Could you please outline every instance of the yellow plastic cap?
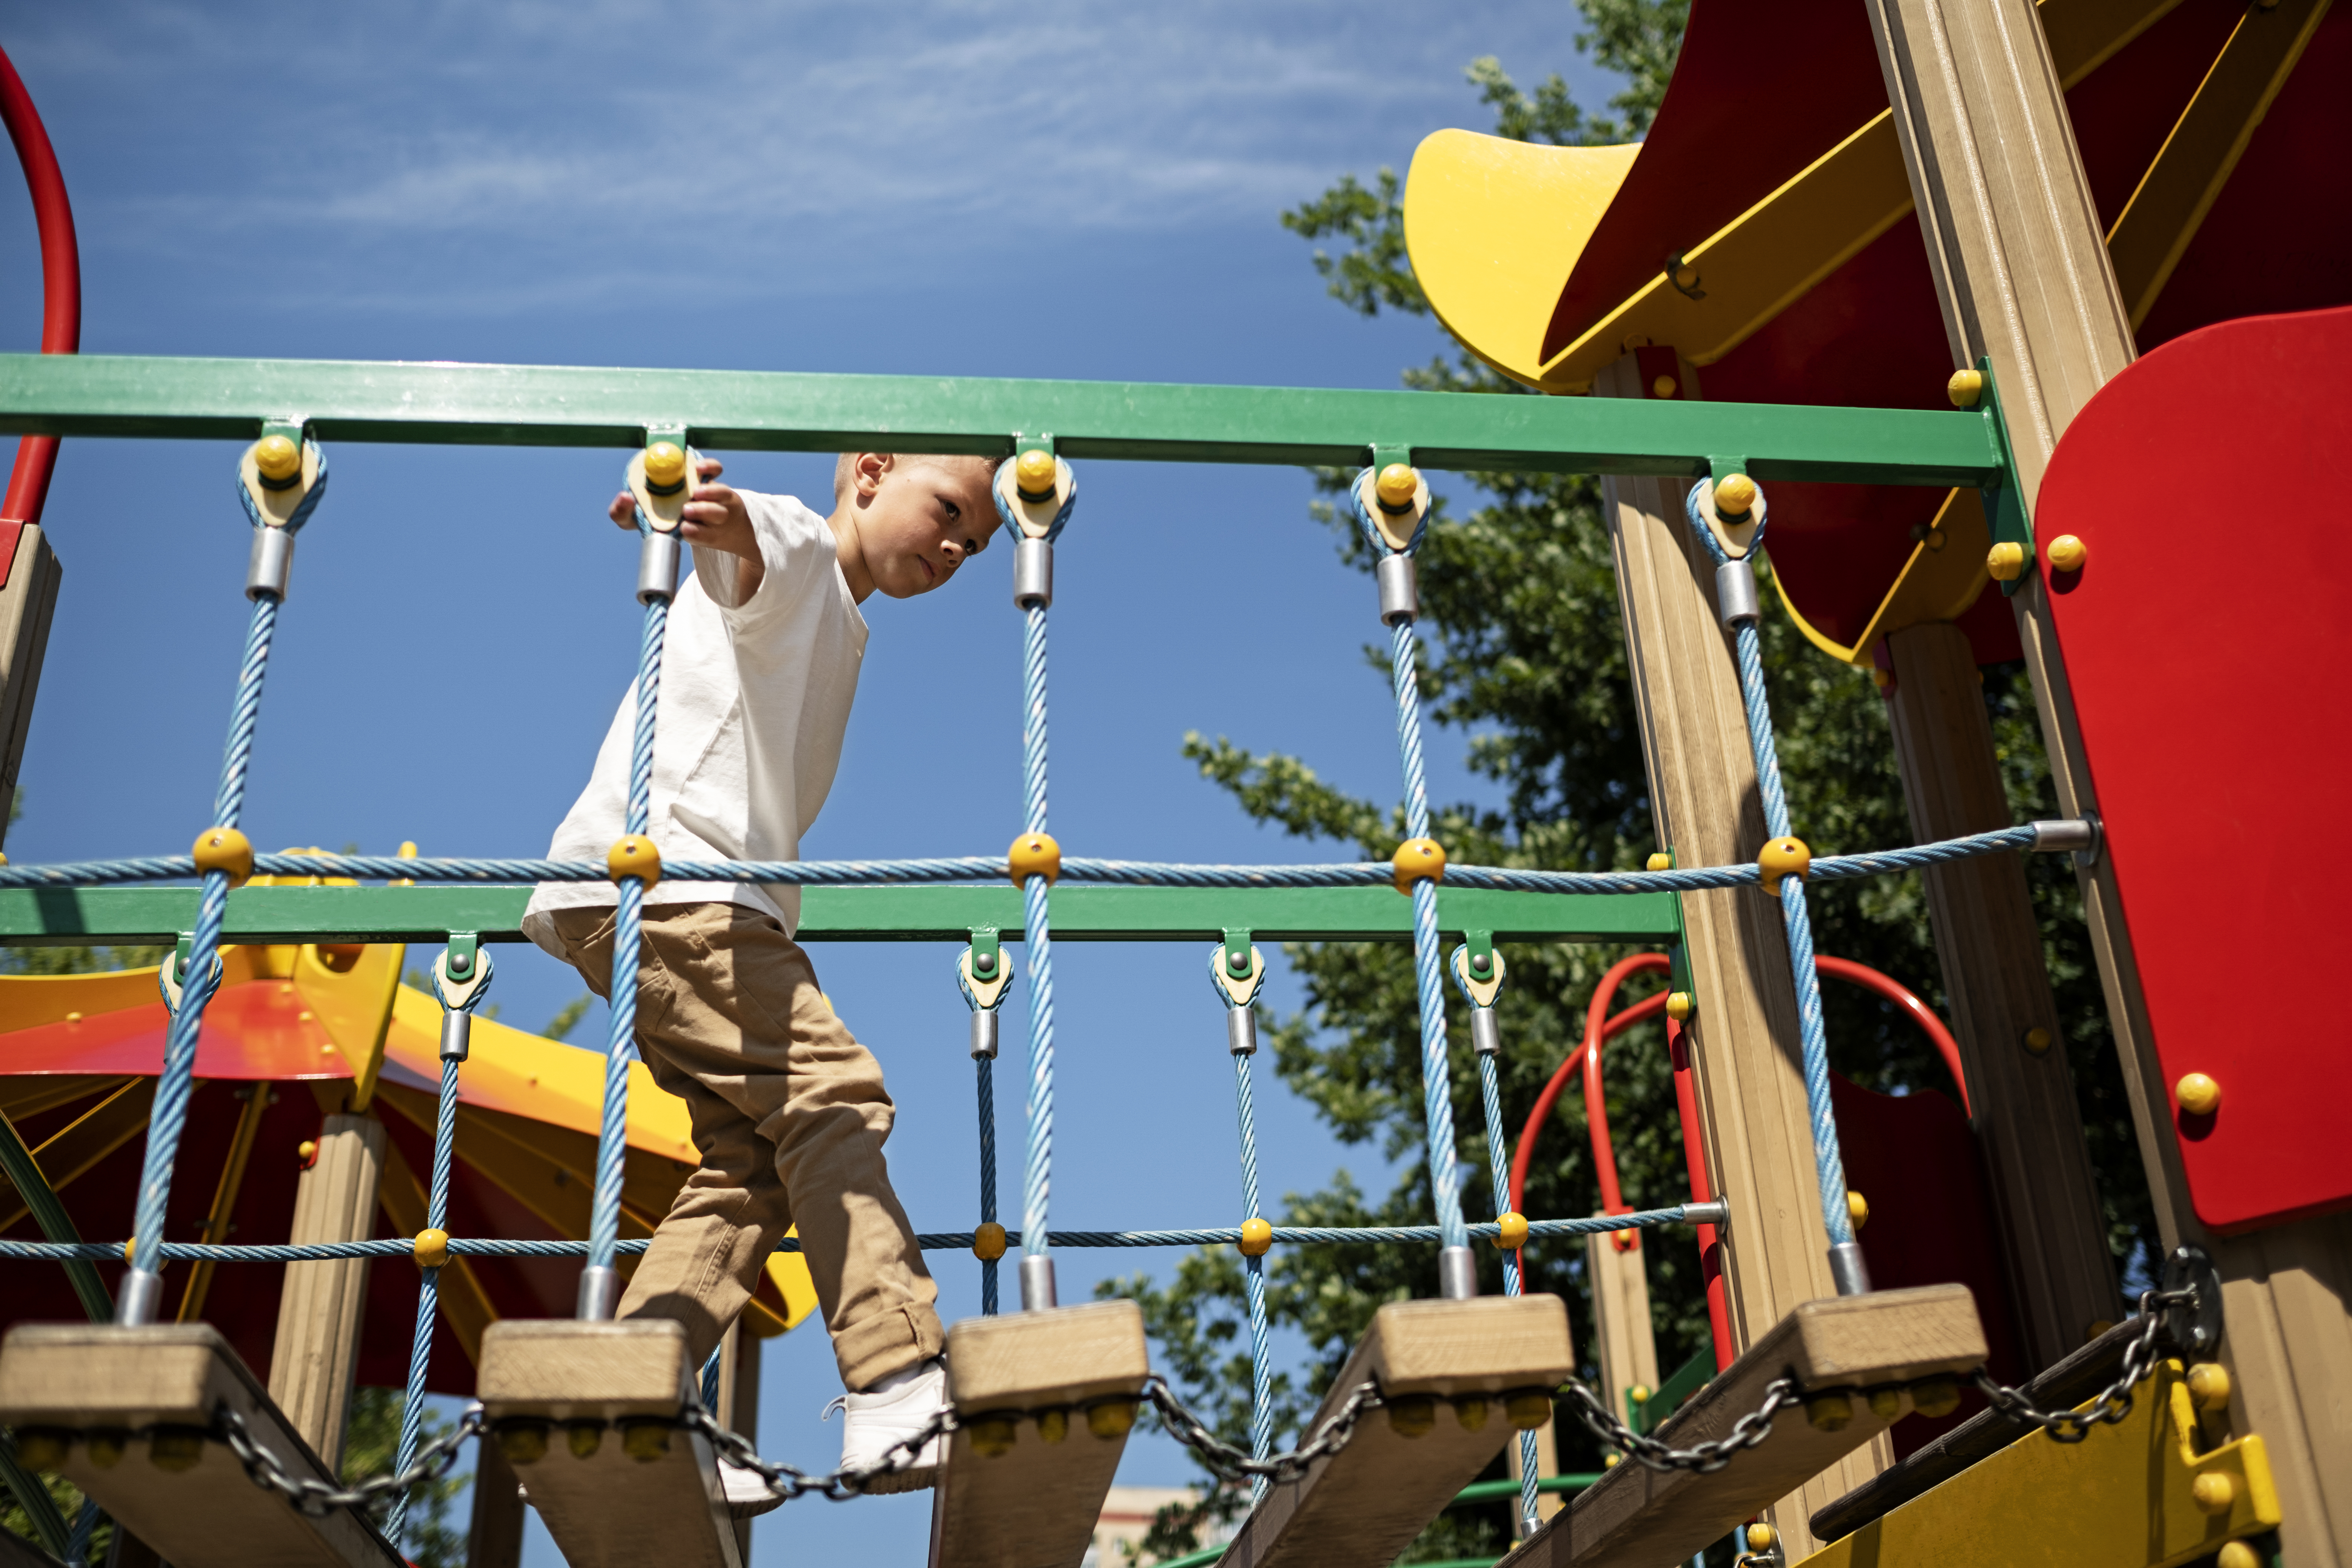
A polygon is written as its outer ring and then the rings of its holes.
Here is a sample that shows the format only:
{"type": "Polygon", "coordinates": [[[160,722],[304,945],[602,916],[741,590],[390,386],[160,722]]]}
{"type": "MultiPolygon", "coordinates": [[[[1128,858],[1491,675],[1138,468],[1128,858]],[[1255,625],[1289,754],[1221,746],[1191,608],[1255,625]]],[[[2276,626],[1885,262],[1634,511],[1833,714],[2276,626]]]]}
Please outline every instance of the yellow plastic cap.
{"type": "Polygon", "coordinates": [[[19,1428],[16,1436],[16,1459],[25,1469],[37,1472],[59,1470],[68,1457],[71,1441],[70,1435],[64,1431],[19,1428]]]}
{"type": "Polygon", "coordinates": [[[1847,1205],[1851,1225],[1858,1232],[1866,1225],[1870,1212],[1866,1199],[1860,1193],[1850,1190],[1847,1194],[1847,1205]]]}
{"type": "Polygon", "coordinates": [[[1433,838],[1410,838],[1400,845],[1392,857],[1393,880],[1398,891],[1410,895],[1413,882],[1424,879],[1442,881],[1446,863],[1445,851],[1433,838]]]}
{"type": "Polygon", "coordinates": [[[2220,1363],[2208,1362],[2192,1364],[2187,1374],[2186,1382],[2193,1401],[2200,1410],[2213,1411],[2227,1407],[2232,1389],[2232,1382],[2227,1368],[2220,1363]]]}
{"type": "Polygon", "coordinates": [[[445,1230],[429,1227],[419,1232],[414,1239],[413,1247],[415,1260],[420,1268],[441,1268],[448,1262],[449,1236],[445,1230]]]}
{"type": "Polygon", "coordinates": [[[1124,1436],[1133,1428],[1136,1414],[1136,1404],[1126,1401],[1114,1401],[1091,1405],[1086,1412],[1089,1432],[1097,1438],[1108,1440],[1124,1436]]]}
{"type": "Polygon", "coordinates": [[[1497,1218],[1498,1232],[1495,1241],[1499,1250],[1515,1251],[1524,1247],[1529,1233],[1528,1220],[1519,1213],[1507,1211],[1497,1218]]]}
{"type": "Polygon", "coordinates": [[[1982,373],[1974,369],[1964,369],[1952,374],[1947,384],[1948,396],[1955,407],[1966,409],[1976,406],[1981,396],[1985,381],[1982,373]]]}
{"type": "Polygon", "coordinates": [[[2191,1485],[2191,1499],[2200,1511],[2210,1514],[2221,1514],[2228,1511],[2235,1500],[2236,1488],[2231,1476],[2218,1472],[2210,1472],[2196,1477],[2191,1485]]]}
{"type": "Polygon", "coordinates": [[[2256,1549],[2244,1541],[2234,1540],[2223,1544],[2214,1558],[2216,1568],[2260,1568],[2263,1560],[2256,1549]]]}
{"type": "Polygon", "coordinates": [[[1805,1402],[1808,1423],[1819,1431],[1838,1432],[1850,1424],[1853,1415],[1853,1404],[1845,1394],[1832,1393],[1814,1396],[1805,1402]]]}
{"type": "Polygon", "coordinates": [[[1058,477],[1057,465],[1053,454],[1041,448],[1033,448],[1020,454],[1015,465],[1014,475],[1017,489],[1025,498],[1041,500],[1051,497],[1056,492],[1058,477]]]}
{"type": "Polygon", "coordinates": [[[1400,1395],[1385,1399],[1384,1405],[1389,1426],[1399,1436],[1415,1440],[1434,1429],[1436,1418],[1434,1399],[1425,1395],[1400,1395]]]}
{"type": "Polygon", "coordinates": [[[1651,389],[1654,397],[1662,400],[1674,398],[1678,389],[1678,384],[1674,376],[1662,374],[1654,379],[1651,389]]]}
{"type": "Polygon", "coordinates": [[[252,449],[257,473],[265,479],[279,483],[297,478],[301,468],[301,453],[297,442],[283,435],[272,435],[260,439],[252,449]]]}
{"type": "Polygon", "coordinates": [[[2087,546],[2079,537],[2070,533],[2062,535],[2052,541],[2046,548],[2045,556],[2051,570],[2063,573],[2080,572],[2087,559],[2087,546]]]}
{"type": "Polygon", "coordinates": [[[1029,877],[1042,874],[1050,884],[1057,879],[1061,869],[1061,855],[1057,841],[1045,833],[1023,834],[1013,841],[1008,852],[1009,877],[1015,887],[1024,887],[1029,877]]]}
{"type": "Polygon", "coordinates": [[[319,1148],[318,1143],[312,1140],[303,1140],[298,1145],[297,1151],[298,1156],[306,1168],[316,1158],[319,1148]]]}
{"type": "Polygon", "coordinates": [[[121,1247],[124,1262],[128,1264],[133,1261],[135,1247],[135,1237],[126,1238],[121,1247]]]}
{"type": "Polygon", "coordinates": [[[615,842],[607,853],[608,874],[615,883],[631,877],[640,878],[648,890],[659,880],[662,869],[659,851],[649,837],[642,835],[627,835],[615,842]]]}
{"type": "Polygon", "coordinates": [[[1654,1395],[1654,1392],[1647,1384],[1636,1384],[1627,1390],[1628,1398],[1634,1404],[1647,1404],[1654,1395]]]}
{"type": "Polygon", "coordinates": [[[193,853],[196,869],[201,873],[222,871],[228,875],[232,888],[241,886],[253,876],[254,852],[249,838],[234,827],[215,827],[200,836],[194,844],[193,853]]]}
{"type": "Polygon", "coordinates": [[[683,449],[675,443],[662,440],[646,448],[644,462],[644,474],[649,485],[668,488],[681,483],[687,476],[687,457],[683,449]]]}
{"type": "Polygon", "coordinates": [[[1783,878],[1793,877],[1802,881],[1809,872],[1811,858],[1809,847],[1801,840],[1792,837],[1784,837],[1769,841],[1759,852],[1759,863],[1765,890],[1778,896],[1783,878]]]}
{"type": "Polygon", "coordinates": [[[2202,1072],[2192,1072],[2180,1077],[2175,1087],[2176,1099],[2181,1110],[2189,1114],[2200,1116],[2211,1114],[2217,1110],[2221,1097],[2221,1087],[2215,1079],[2202,1072]]]}
{"type": "Polygon", "coordinates": [[[995,1222],[984,1222],[976,1226],[972,1247],[975,1257],[983,1261],[994,1261],[1002,1258],[1006,1253],[1008,1243],[1007,1232],[1003,1226],[995,1222]]]}
{"type": "Polygon", "coordinates": [[[964,1427],[971,1451],[986,1459],[1000,1457],[1010,1452],[1017,1444],[1018,1416],[1007,1415],[970,1421],[964,1427]]]}
{"type": "Polygon", "coordinates": [[[1686,1021],[1695,1012],[1695,998],[1690,992],[1675,991],[1668,994],[1664,1006],[1667,1016],[1677,1022],[1686,1021]]]}
{"type": "Polygon", "coordinates": [[[1743,516],[1753,508],[1759,493],[1758,487],[1750,478],[1744,474],[1732,474],[1715,486],[1714,500],[1717,515],[1726,518],[1743,516]]]}
{"type": "Polygon", "coordinates": [[[1673,869],[1673,858],[1670,853],[1663,851],[1651,853],[1645,862],[1645,868],[1654,872],[1673,869]]]}
{"type": "Polygon", "coordinates": [[[1770,1551],[1777,1541],[1777,1533],[1770,1524],[1760,1521],[1748,1526],[1746,1533],[1748,1549],[1752,1552],[1762,1552],[1770,1551]]]}
{"type": "Polygon", "coordinates": [[[1419,493],[1420,479],[1414,467],[1400,462],[1387,465],[1378,473],[1374,487],[1376,499],[1383,510],[1394,513],[1405,511],[1413,505],[1419,493]]]}
{"type": "Polygon", "coordinates": [[[1037,1412],[1034,1417],[1040,1439],[1047,1444],[1059,1444],[1066,1439],[1069,1423],[1069,1411],[1065,1408],[1050,1408],[1037,1412]]]}
{"type": "Polygon", "coordinates": [[[2022,547],[2014,542],[2004,542],[1991,545],[1987,557],[1987,572],[1994,580],[2003,582],[2014,581],[2022,574],[2025,558],[2022,547]]]}
{"type": "Polygon", "coordinates": [[[1273,1228],[1268,1221],[1261,1217],[1253,1216],[1242,1225],[1238,1247],[1244,1257],[1263,1257],[1269,1251],[1273,1242],[1273,1228]]]}
{"type": "Polygon", "coordinates": [[[1923,1379],[1910,1386],[1915,1411],[1932,1419],[1949,1415],[1959,1406],[1960,1388],[1957,1379],[1948,1375],[1923,1379]]]}
{"type": "Polygon", "coordinates": [[[2041,1056],[2046,1054],[2053,1043],[2053,1032],[2043,1026],[2033,1026],[2026,1030],[2021,1038],[2024,1047],[2031,1055],[2041,1056]]]}
{"type": "Polygon", "coordinates": [[[1504,1399],[1505,1415],[1509,1425],[1517,1431],[1538,1430],[1552,1419],[1553,1408],[1549,1393],[1544,1389],[1521,1390],[1508,1394],[1504,1399]]]}

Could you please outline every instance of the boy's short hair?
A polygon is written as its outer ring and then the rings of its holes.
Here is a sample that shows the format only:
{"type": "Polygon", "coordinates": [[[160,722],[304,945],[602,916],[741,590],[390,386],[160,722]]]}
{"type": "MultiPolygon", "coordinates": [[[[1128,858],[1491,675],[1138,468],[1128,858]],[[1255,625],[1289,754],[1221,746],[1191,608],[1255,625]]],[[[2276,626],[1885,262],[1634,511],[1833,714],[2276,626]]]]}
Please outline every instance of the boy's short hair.
{"type": "MultiPolygon", "coordinates": [[[[956,455],[900,453],[889,455],[905,463],[925,463],[942,465],[963,461],[981,463],[988,467],[992,474],[996,464],[991,458],[967,454],[956,455]]],[[[837,504],[854,484],[855,460],[861,453],[844,452],[838,456],[834,479],[834,496],[837,504]]]]}

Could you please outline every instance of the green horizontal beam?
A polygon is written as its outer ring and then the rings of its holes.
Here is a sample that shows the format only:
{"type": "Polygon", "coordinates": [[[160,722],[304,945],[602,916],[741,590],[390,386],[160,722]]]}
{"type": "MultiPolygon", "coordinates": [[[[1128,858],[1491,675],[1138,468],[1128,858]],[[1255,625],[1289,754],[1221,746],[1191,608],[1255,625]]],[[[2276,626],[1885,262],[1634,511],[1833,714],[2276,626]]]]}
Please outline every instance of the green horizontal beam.
{"type": "MultiPolygon", "coordinates": [[[[1221,941],[1228,928],[1247,928],[1258,940],[1411,940],[1412,902],[1388,888],[1282,889],[1140,888],[1073,885],[1055,888],[1051,905],[1055,938],[1070,941],[1221,941]]],[[[520,921],[531,890],[529,887],[429,884],[413,887],[247,887],[229,895],[225,937],[232,942],[444,942],[452,931],[471,931],[490,942],[520,942],[520,921]]],[[[1009,886],[810,888],[803,890],[801,940],[965,942],[975,928],[995,927],[1005,940],[1021,940],[1022,895],[1009,886]]],[[[1442,888],[1438,921],[1444,931],[1489,930],[1497,941],[1673,942],[1678,939],[1673,894],[1578,895],[1442,888]]],[[[0,945],[168,943],[194,924],[199,890],[192,887],[0,889],[0,945]]]]}
{"type": "Polygon", "coordinates": [[[0,433],[250,440],[270,422],[303,422],[320,441],[621,447],[642,446],[649,426],[685,426],[693,443],[714,449],[841,451],[885,439],[902,449],[1010,455],[1015,433],[1050,434],[1064,457],[1285,465],[1362,463],[1375,446],[1404,447],[1425,468],[1700,476],[1715,454],[1740,454],[1757,478],[1979,487],[2000,477],[2000,447],[1990,414],[1664,401],[1025,380],[436,363],[0,354],[0,433]]]}

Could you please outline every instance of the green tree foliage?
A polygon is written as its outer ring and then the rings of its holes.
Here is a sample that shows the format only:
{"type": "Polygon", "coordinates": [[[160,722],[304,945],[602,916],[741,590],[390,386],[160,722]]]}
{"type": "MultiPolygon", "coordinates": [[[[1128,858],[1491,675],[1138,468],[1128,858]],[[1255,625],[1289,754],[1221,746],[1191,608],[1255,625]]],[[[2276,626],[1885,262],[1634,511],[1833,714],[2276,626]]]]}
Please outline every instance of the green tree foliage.
{"type": "MultiPolygon", "coordinates": [[[[1543,474],[1465,475],[1479,501],[1461,514],[1440,500],[1421,555],[1423,700],[1441,729],[1465,736],[1472,771],[1493,783],[1498,805],[1435,806],[1436,836],[1464,862],[1587,870],[1637,868],[1656,846],[1612,561],[1595,479],[1543,474]]],[[[1286,1194],[1282,1224],[1327,1226],[1427,1223],[1434,1216],[1425,1163],[1415,981],[1404,951],[1386,944],[1291,943],[1285,952],[1307,991],[1303,1013],[1264,1022],[1276,1074],[1348,1144],[1364,1144],[1398,1174],[1386,1193],[1369,1192],[1343,1169],[1318,1193],[1286,1194]]],[[[1911,842],[1884,704],[1869,675],[1812,650],[1785,616],[1767,613],[1762,642],[1797,831],[1821,854],[1911,842]]],[[[2143,1262],[2153,1223],[2069,867],[2045,856],[2029,870],[2117,1258],[2143,1262]]],[[[1524,93],[1491,58],[1466,71],[1503,136],[1563,144],[1623,140],[1645,130],[1662,98],[1687,12],[1685,0],[1578,0],[1589,25],[1577,44],[1630,81],[1607,119],[1587,115],[1558,76],[1524,93]]],[[[1276,1377],[1277,1432],[1293,1436],[1381,1304],[1433,1291],[1426,1248],[1286,1247],[1267,1258],[1272,1320],[1307,1341],[1308,1364],[1276,1377]]],[[[1140,1274],[1104,1288],[1139,1300],[1171,1378],[1231,1441],[1247,1433],[1250,1380],[1241,1261],[1228,1249],[1205,1249],[1181,1261],[1166,1286],[1140,1274]]],[[[1511,947],[1499,1005],[1506,1134],[1513,1139],[1545,1081],[1581,1037],[1584,1009],[1603,970],[1632,949],[1566,945],[1511,947]]],[[[1193,734],[1184,752],[1255,820],[1386,858],[1404,834],[1402,806],[1344,795],[1297,757],[1193,734]]],[[[1314,257],[1332,295],[1356,311],[1429,313],[1404,252],[1397,176],[1384,169],[1370,188],[1349,176],[1282,218],[1301,237],[1346,246],[1314,257]]],[[[1680,1202],[1688,1190],[1662,1027],[1651,1023],[1619,1037],[1606,1054],[1608,1109],[1625,1201],[1638,1208],[1680,1202]]],[[[1811,900],[1819,949],[1883,969],[1943,1009],[1941,979],[1916,877],[1823,884],[1811,900]]],[[[1881,1092],[1950,1091],[1941,1061],[1889,1006],[1848,987],[1824,996],[1834,1068],[1881,1092]]],[[[2016,820],[2055,814],[2026,678],[2013,666],[1986,671],[1985,696],[2016,820]]],[[[1523,1209],[1536,1216],[1592,1213],[1600,1205],[1580,1094],[1566,1095],[1538,1147],[1523,1209]]],[[[1661,1364],[1673,1366],[1707,1343],[1704,1301],[1687,1233],[1665,1232],[1646,1251],[1661,1364]]],[[[1473,1220],[1493,1216],[1487,1149],[1463,1009],[1449,1010],[1464,1203],[1473,1220]]],[[[1452,1510],[1402,1560],[1496,1555],[1508,1542],[1506,1507],[1452,1510]]],[[[1528,1289],[1560,1293],[1590,1350],[1580,1247],[1553,1244],[1528,1249],[1528,1289]]],[[[1464,354],[1405,373],[1406,384],[1448,395],[1525,395],[1464,354]]],[[[1234,1512],[1241,1500],[1226,1491],[1198,1510],[1167,1510],[1149,1547],[1181,1551],[1203,1517],[1234,1512]]],[[[1558,1426],[1563,1469],[1599,1468],[1598,1446],[1569,1419],[1558,1426]]],[[[1369,573],[1370,552],[1328,502],[1317,507],[1348,563],[1369,573]]],[[[1498,1256],[1482,1254],[1483,1289],[1500,1291],[1498,1256]]],[[[1657,988],[1645,975],[1619,995],[1621,1007],[1657,988]]],[[[1368,646],[1365,658],[1386,679],[1387,648],[1368,646]]]]}
{"type": "MultiPolygon", "coordinates": [[[[451,1521],[452,1503],[470,1483],[469,1475],[457,1472],[420,1485],[411,1492],[399,1547],[415,1568],[461,1568],[467,1557],[466,1522],[451,1521]]],[[[345,1485],[394,1472],[404,1398],[403,1390],[361,1386],[354,1391],[340,1476],[345,1485]]],[[[423,1414],[419,1444],[432,1442],[452,1425],[428,1404],[423,1414]]],[[[389,1512],[389,1498],[373,1513],[380,1525],[389,1512]]]]}

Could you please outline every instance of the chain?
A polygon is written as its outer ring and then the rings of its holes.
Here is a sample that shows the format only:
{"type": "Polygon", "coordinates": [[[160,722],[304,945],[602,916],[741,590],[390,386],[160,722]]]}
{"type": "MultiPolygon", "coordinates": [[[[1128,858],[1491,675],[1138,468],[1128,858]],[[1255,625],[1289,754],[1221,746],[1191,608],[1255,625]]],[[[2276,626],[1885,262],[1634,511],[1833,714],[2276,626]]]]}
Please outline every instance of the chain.
{"type": "Polygon", "coordinates": [[[1322,1421],[1297,1449],[1257,1459],[1246,1451],[1218,1437],[1197,1415],[1184,1406],[1161,1376],[1154,1373],[1147,1379],[1144,1393],[1161,1417],[1171,1437],[1194,1449],[1215,1474],[1227,1480],[1260,1476],[1276,1484],[1289,1484],[1300,1479],[1314,1461],[1335,1454],[1347,1445],[1362,1413],[1383,1405],[1376,1384],[1368,1381],[1357,1386],[1333,1413],[1322,1421]]]}
{"type": "Polygon", "coordinates": [[[2034,1407],[2023,1390],[2002,1385],[1979,1370],[1971,1376],[1995,1408],[2014,1420],[2038,1426],[2058,1443],[2079,1443],[2099,1424],[2121,1422],[2134,1408],[2133,1387],[2153,1370],[2165,1309],[2194,1303],[2199,1293],[2192,1288],[2169,1291],[2152,1289],[2142,1292],[2136,1315],[2143,1321],[2140,1331],[2126,1343],[2117,1378],[2085,1404],[2090,1407],[2054,1412],[2034,1407]]]}
{"type": "Polygon", "coordinates": [[[387,1494],[404,1492],[422,1482],[439,1479],[454,1463],[457,1448],[485,1427],[483,1407],[478,1402],[468,1406],[455,1427],[419,1449],[411,1464],[399,1473],[362,1481],[348,1489],[338,1489],[310,1477],[292,1476],[278,1457],[254,1438],[245,1419],[224,1403],[215,1413],[214,1434],[234,1452],[256,1486],[282,1494],[299,1512],[317,1519],[346,1506],[366,1510],[387,1494]]]}
{"type": "Polygon", "coordinates": [[[1602,1441],[1628,1454],[1648,1468],[1658,1471],[1684,1470],[1709,1475],[1725,1468],[1736,1453],[1760,1444],[1769,1436],[1774,1414],[1801,1397],[1795,1380],[1783,1376],[1768,1384],[1761,1406],[1738,1419],[1726,1436],[1679,1450],[1654,1437],[1636,1432],[1616,1416],[1590,1387],[1571,1378],[1564,1387],[1582,1424],[1602,1441]]]}
{"type": "Polygon", "coordinates": [[[914,1459],[928,1443],[959,1429],[953,1409],[941,1409],[915,1432],[890,1446],[874,1461],[817,1477],[784,1462],[764,1460],[748,1440],[721,1426],[707,1410],[695,1405],[685,1412],[680,1426],[703,1435],[719,1455],[733,1465],[759,1475],[774,1495],[788,1501],[814,1492],[835,1502],[860,1496],[875,1479],[898,1468],[898,1457],[914,1459]]]}

